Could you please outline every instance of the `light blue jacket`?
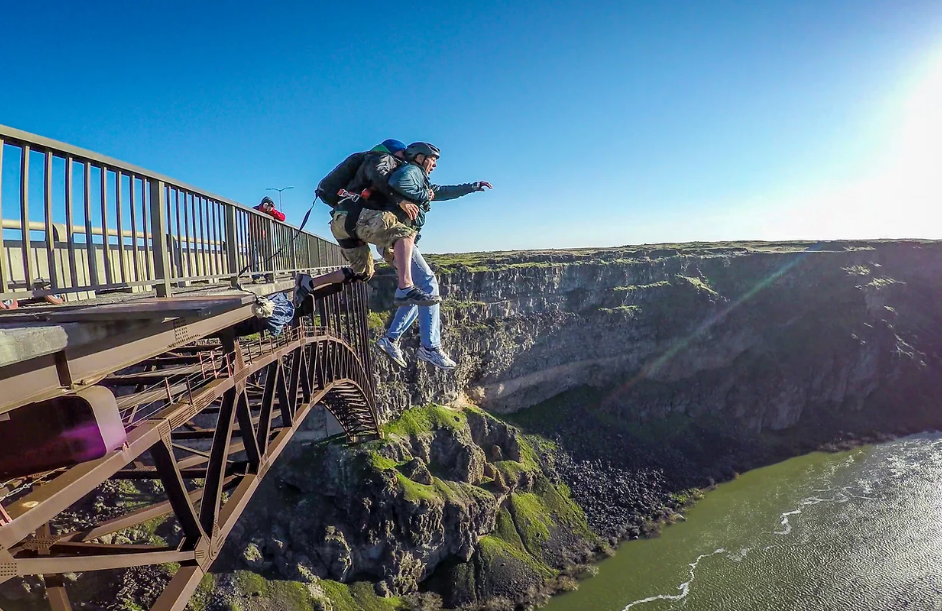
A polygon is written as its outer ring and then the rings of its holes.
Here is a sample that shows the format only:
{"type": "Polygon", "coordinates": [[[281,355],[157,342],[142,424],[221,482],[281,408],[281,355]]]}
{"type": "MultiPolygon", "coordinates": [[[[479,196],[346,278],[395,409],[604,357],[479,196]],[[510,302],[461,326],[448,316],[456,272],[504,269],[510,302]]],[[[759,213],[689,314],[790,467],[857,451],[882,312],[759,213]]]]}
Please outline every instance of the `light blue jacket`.
{"type": "Polygon", "coordinates": [[[412,162],[403,165],[389,176],[389,186],[403,197],[419,206],[419,215],[413,222],[409,219],[405,212],[400,209],[394,210],[400,221],[406,224],[411,224],[420,231],[425,221],[425,213],[430,210],[431,201],[442,201],[454,199],[479,190],[476,183],[467,183],[458,185],[444,186],[432,184],[423,168],[412,162]],[[434,194],[434,200],[430,200],[428,192],[430,188],[434,194]]]}

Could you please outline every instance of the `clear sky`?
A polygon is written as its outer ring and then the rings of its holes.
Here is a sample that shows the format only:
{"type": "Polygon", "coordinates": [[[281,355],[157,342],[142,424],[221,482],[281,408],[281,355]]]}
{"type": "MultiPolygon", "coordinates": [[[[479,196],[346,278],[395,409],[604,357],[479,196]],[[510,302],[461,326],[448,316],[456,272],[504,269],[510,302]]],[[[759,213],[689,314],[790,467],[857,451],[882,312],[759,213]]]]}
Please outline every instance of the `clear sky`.
{"type": "MultiPolygon", "coordinates": [[[[599,1],[351,2],[48,2],[6,2],[0,12],[0,122],[132,162],[253,206],[270,186],[295,185],[284,197],[289,221],[299,222],[321,177],[348,154],[389,138],[432,141],[444,152],[432,180],[441,184],[488,179],[495,190],[433,205],[420,246],[433,252],[613,245],[694,240],[909,237],[942,237],[942,3],[938,0],[599,1]]],[[[311,228],[327,236],[327,206],[319,204],[311,228]]]]}

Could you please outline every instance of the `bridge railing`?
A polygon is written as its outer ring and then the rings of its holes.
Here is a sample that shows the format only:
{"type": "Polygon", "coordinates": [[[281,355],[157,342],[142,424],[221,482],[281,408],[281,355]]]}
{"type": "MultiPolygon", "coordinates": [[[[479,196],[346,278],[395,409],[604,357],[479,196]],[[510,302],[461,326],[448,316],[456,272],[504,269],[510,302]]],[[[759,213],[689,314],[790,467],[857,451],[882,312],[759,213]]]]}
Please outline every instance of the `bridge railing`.
{"type": "Polygon", "coordinates": [[[342,264],[338,246],[306,231],[298,233],[296,228],[230,200],[139,167],[94,152],[0,125],[0,300],[63,294],[75,298],[91,297],[100,291],[128,290],[137,291],[156,290],[158,296],[170,296],[176,288],[196,283],[237,282],[239,271],[246,269],[245,275],[273,278],[342,264]]]}

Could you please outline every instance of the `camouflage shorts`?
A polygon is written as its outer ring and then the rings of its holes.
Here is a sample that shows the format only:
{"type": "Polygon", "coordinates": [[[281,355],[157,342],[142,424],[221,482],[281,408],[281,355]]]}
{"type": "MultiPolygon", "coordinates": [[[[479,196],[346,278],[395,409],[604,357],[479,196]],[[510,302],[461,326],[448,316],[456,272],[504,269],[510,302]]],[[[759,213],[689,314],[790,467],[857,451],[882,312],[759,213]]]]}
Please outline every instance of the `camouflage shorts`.
{"type": "MultiPolygon", "coordinates": [[[[393,213],[367,209],[361,212],[356,227],[357,238],[367,243],[352,249],[341,249],[343,255],[355,272],[371,277],[374,271],[373,256],[368,244],[375,244],[386,257],[386,252],[400,239],[413,237],[416,233],[414,229],[402,224],[393,213]]],[[[335,239],[341,240],[350,238],[344,227],[347,214],[339,213],[334,216],[330,224],[331,231],[335,239]]]]}

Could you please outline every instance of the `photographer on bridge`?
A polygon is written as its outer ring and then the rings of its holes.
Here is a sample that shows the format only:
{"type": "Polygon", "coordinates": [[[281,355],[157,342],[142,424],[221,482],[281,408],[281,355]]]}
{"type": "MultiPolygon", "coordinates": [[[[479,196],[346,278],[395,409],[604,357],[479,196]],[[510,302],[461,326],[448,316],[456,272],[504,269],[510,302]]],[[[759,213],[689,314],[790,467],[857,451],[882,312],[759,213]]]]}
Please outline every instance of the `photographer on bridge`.
{"type": "MultiPolygon", "coordinates": [[[[269,223],[255,215],[249,215],[249,226],[251,267],[253,272],[263,272],[262,268],[270,257],[273,246],[266,227],[269,223]]],[[[266,195],[257,206],[252,209],[267,215],[280,222],[285,222],[286,216],[275,208],[273,200],[266,195]]],[[[273,281],[273,275],[269,274],[265,276],[260,273],[253,275],[253,281],[263,278],[270,282],[273,281]]]]}

